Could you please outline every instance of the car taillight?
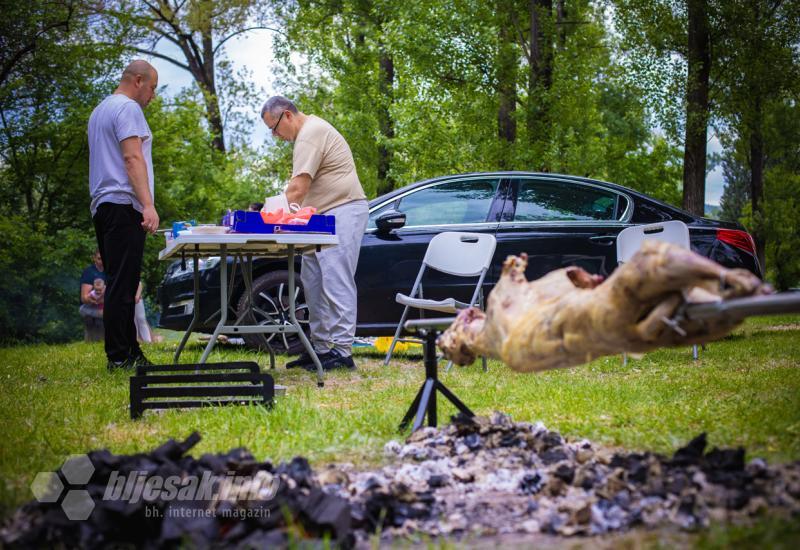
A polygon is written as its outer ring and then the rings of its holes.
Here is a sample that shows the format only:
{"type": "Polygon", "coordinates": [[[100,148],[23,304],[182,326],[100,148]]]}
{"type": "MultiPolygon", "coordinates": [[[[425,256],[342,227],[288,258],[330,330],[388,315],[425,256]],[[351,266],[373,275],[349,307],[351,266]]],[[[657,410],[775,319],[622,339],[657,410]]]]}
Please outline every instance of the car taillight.
{"type": "Polygon", "coordinates": [[[721,241],[736,247],[754,256],[755,256],[755,245],[751,235],[744,231],[740,230],[722,229],[717,229],[716,238],[721,241]]]}

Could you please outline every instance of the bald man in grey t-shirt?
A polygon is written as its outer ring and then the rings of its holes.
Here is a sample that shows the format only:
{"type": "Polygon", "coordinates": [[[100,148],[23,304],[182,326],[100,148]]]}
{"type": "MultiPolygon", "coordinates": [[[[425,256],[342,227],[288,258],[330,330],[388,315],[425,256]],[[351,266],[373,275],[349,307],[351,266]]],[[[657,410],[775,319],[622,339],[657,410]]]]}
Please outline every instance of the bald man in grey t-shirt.
{"type": "Polygon", "coordinates": [[[134,320],[135,296],[139,282],[146,234],[155,232],[159,224],[159,218],[153,202],[154,189],[151,153],[152,134],[142,111],[154,97],[158,81],[157,71],[148,63],[138,59],[125,68],[118,87],[113,94],[105,98],[92,112],[88,126],[88,135],[90,155],[89,185],[91,200],[90,208],[107,281],[104,310],[105,344],[108,370],[149,364],[137,342],[134,320]]]}

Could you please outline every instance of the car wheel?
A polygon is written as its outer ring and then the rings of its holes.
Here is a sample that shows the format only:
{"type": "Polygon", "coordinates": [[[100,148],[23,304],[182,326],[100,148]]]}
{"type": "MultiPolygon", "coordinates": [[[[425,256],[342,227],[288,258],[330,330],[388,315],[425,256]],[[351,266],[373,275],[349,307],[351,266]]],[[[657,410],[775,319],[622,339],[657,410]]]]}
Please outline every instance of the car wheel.
{"type": "MultiPolygon", "coordinates": [[[[290,325],[289,299],[288,288],[288,271],[274,271],[256,278],[253,283],[253,314],[258,325],[290,325]]],[[[304,349],[301,341],[296,334],[265,334],[264,336],[276,353],[286,353],[292,355],[300,354],[304,349]]],[[[298,277],[296,277],[295,296],[295,313],[298,321],[305,333],[309,335],[309,311],[304,299],[303,291],[298,277]]],[[[258,350],[263,348],[263,342],[260,336],[256,334],[243,334],[247,346],[258,350]]],[[[239,300],[237,308],[237,317],[241,318],[247,313],[247,296],[244,292],[239,300]]]]}

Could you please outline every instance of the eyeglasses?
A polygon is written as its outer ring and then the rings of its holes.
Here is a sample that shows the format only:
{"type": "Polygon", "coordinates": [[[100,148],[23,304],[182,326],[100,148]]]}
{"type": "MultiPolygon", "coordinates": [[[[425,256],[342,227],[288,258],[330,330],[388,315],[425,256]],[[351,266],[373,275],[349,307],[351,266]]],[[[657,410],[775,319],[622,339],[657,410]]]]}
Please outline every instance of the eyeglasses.
{"type": "Polygon", "coordinates": [[[271,132],[275,134],[276,130],[282,119],[282,118],[286,111],[283,111],[280,115],[275,125],[271,127],[270,128],[271,132]]]}

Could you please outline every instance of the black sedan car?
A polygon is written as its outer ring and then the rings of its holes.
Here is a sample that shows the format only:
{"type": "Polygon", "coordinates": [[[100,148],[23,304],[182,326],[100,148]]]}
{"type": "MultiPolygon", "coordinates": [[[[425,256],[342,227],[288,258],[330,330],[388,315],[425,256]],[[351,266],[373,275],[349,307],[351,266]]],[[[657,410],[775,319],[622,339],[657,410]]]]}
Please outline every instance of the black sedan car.
{"type": "MultiPolygon", "coordinates": [[[[527,277],[533,280],[555,269],[575,265],[606,277],[617,265],[615,240],[619,232],[627,226],[679,219],[689,227],[693,250],[727,267],[740,267],[762,276],[750,235],[740,225],[698,217],[622,186],[575,176],[521,172],[495,172],[446,176],[415,183],[371,200],[368,227],[363,239],[356,277],[358,292],[358,336],[392,335],[403,310],[394,298],[397,292],[409,293],[431,237],[443,231],[464,231],[494,234],[498,242],[492,266],[485,280],[484,294],[488,293],[499,278],[502,262],[508,255],[526,252],[529,258],[527,277]]],[[[287,273],[284,259],[254,261],[254,301],[261,323],[288,323],[287,273]]],[[[191,264],[172,263],[157,293],[161,308],[160,327],[185,331],[193,315],[191,264]]],[[[212,332],[219,318],[219,260],[212,258],[200,264],[201,319],[197,331],[212,332]]],[[[423,284],[426,298],[454,297],[468,302],[475,282],[429,271],[423,284]]],[[[275,334],[270,342],[277,351],[300,352],[298,340],[275,334]]],[[[233,316],[245,310],[244,285],[239,277],[230,302],[233,316]]],[[[298,287],[297,317],[307,322],[308,311],[298,287]]],[[[256,337],[247,341],[257,346],[256,337]]]]}

